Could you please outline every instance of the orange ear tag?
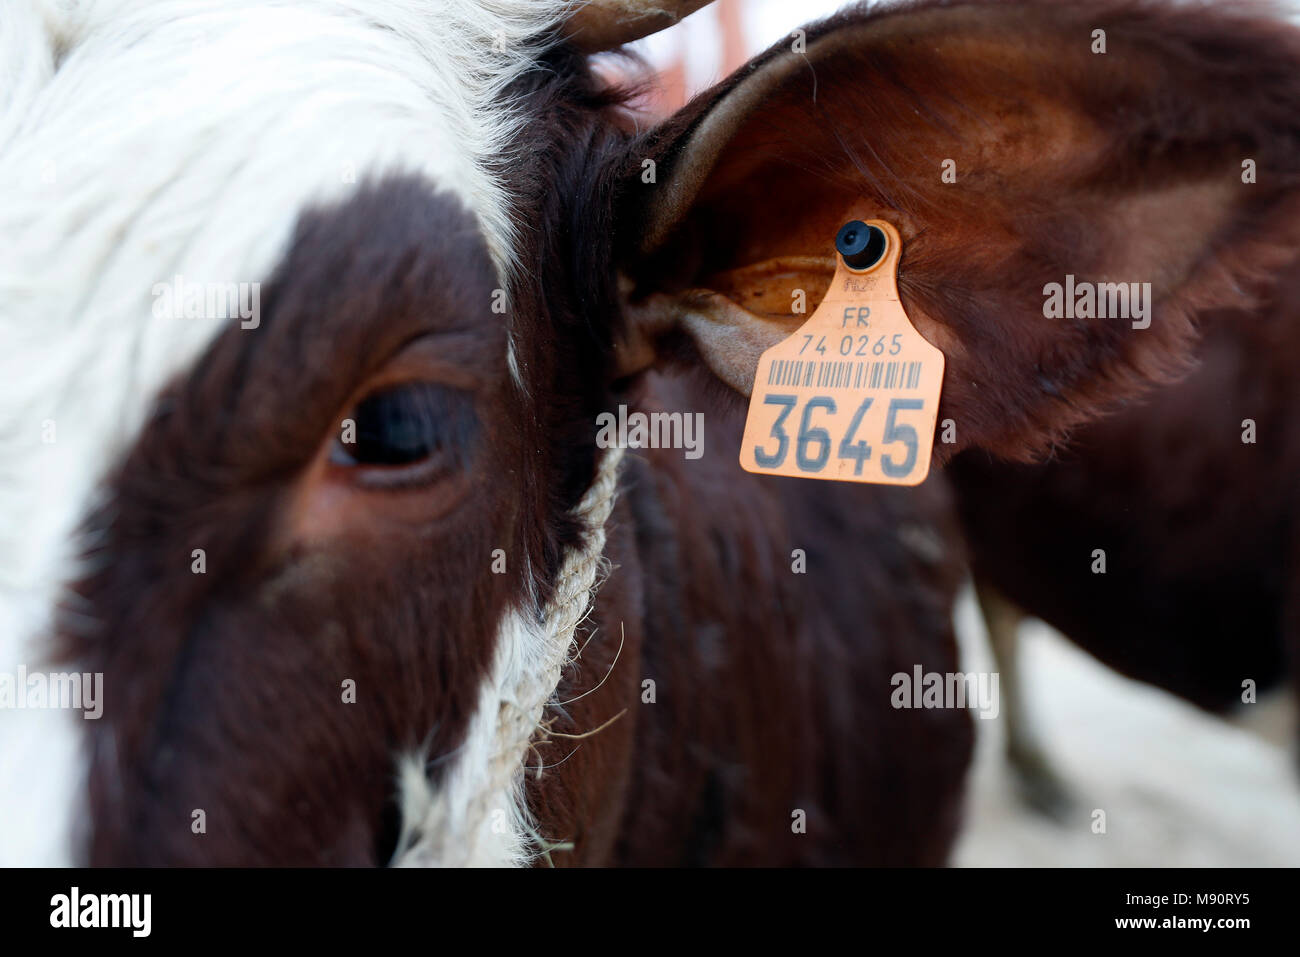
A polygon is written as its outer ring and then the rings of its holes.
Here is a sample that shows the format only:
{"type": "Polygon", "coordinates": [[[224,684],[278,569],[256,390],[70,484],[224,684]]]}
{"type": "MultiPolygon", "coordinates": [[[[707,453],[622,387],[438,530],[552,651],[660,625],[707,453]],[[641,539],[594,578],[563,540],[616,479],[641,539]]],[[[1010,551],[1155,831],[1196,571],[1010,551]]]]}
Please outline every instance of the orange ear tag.
{"type": "Polygon", "coordinates": [[[755,473],[878,484],[917,485],[928,476],[945,361],[943,353],[917,333],[903,309],[896,286],[896,274],[902,242],[896,229],[885,221],[848,222],[837,237],[837,268],[828,292],[810,318],[794,335],[762,353],[751,396],[740,457],[741,467],[755,473]]]}

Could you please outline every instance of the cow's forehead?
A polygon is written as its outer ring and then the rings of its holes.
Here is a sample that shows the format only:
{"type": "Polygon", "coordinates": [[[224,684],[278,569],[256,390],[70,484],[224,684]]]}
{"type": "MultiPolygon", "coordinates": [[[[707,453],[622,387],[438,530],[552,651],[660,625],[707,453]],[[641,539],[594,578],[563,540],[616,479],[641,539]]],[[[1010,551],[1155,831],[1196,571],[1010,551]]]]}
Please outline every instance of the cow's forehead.
{"type": "MultiPolygon", "coordinates": [[[[416,174],[472,211],[500,270],[511,242],[508,197],[491,170],[519,120],[502,102],[503,91],[532,61],[528,39],[543,32],[562,3],[523,1],[309,0],[271,5],[249,0],[199,0],[181,7],[142,0],[85,0],[58,14],[33,0],[12,0],[15,12],[0,33],[0,59],[12,64],[10,90],[0,90],[0,179],[12,186],[0,213],[0,655],[0,672],[43,661],[49,616],[62,584],[77,576],[76,558],[86,547],[73,536],[108,468],[130,447],[153,400],[236,320],[158,316],[154,307],[159,284],[261,283],[275,271],[302,210],[346,197],[367,179],[393,173],[416,174]]],[[[39,752],[47,769],[59,754],[68,774],[76,764],[76,719],[65,713],[0,712],[0,751],[11,779],[39,752]]],[[[10,843],[24,833],[47,850],[53,792],[9,789],[0,857],[39,860],[10,843]]],[[[76,788],[63,779],[52,784],[70,794],[76,788]]]]}

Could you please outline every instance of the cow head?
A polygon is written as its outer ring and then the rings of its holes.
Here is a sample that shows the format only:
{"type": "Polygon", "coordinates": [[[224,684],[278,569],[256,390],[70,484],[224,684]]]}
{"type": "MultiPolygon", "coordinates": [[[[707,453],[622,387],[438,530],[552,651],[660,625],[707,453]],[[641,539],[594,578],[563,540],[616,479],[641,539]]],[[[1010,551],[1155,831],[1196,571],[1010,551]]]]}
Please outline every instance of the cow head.
{"type": "MultiPolygon", "coordinates": [[[[664,24],[624,3],[594,5],[575,21],[565,2],[308,0],[269,7],[246,0],[199,2],[183,18],[150,1],[82,2],[55,16],[20,0],[0,29],[0,52],[13,64],[0,91],[0,174],[21,191],[0,210],[0,378],[5,389],[0,529],[0,670],[103,673],[101,719],[66,710],[0,711],[0,778],[25,782],[3,794],[0,854],[12,861],[283,863],[510,863],[528,860],[567,823],[534,820],[539,792],[567,770],[523,778],[530,740],[565,679],[574,634],[598,577],[620,452],[596,447],[596,419],[652,368],[694,369],[744,393],[762,349],[793,331],[792,289],[815,301],[830,278],[829,238],[846,218],[890,218],[907,241],[899,283],[913,322],[949,356],[942,411],[958,436],[940,455],[971,444],[1022,455],[1184,359],[1196,311],[1246,298],[1293,231],[1300,172],[1300,48],[1293,34],[1254,16],[1133,4],[961,3],[850,11],[779,44],[661,125],[645,131],[591,69],[590,52],[664,24]],[[1042,288],[1068,274],[1153,283],[1154,323],[1044,318],[1042,288]]],[[[586,813],[618,817],[615,799],[586,813]]]]}

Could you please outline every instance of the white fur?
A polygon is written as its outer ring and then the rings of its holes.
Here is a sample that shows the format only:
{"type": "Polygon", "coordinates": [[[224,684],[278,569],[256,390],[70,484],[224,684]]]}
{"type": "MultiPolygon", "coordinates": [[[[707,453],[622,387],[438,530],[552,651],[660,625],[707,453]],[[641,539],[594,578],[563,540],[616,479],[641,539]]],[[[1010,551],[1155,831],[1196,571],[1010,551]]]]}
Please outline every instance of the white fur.
{"type": "MultiPolygon", "coordinates": [[[[63,586],[78,575],[76,530],[111,465],[130,447],[159,388],[184,371],[230,322],[152,317],[151,288],[179,274],[194,282],[263,282],[282,256],[297,214],[308,204],[344,197],[354,188],[343,174],[417,173],[461,197],[478,218],[503,276],[511,230],[507,195],[490,173],[519,118],[494,102],[536,55],[524,39],[553,24],[565,4],[554,0],[4,0],[0,16],[0,203],[0,670],[42,661],[51,612],[63,586]],[[56,442],[41,442],[46,420],[55,422],[56,442]]],[[[78,720],[66,713],[0,712],[0,780],[25,783],[0,790],[0,863],[64,863],[76,857],[71,825],[81,789],[78,720]]],[[[107,710],[119,689],[104,688],[107,710]]]]}

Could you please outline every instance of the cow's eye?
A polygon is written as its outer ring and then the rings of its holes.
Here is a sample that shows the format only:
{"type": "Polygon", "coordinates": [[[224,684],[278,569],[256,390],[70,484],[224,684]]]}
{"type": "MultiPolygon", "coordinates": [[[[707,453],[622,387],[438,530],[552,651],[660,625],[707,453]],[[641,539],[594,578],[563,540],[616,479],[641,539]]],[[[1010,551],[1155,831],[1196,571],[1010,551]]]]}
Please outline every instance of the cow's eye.
{"type": "Polygon", "coordinates": [[[330,454],[330,462],[337,466],[400,470],[426,465],[433,469],[452,468],[460,465],[473,436],[474,414],[471,396],[460,390],[434,384],[417,382],[386,387],[362,399],[342,421],[330,454]]]}

